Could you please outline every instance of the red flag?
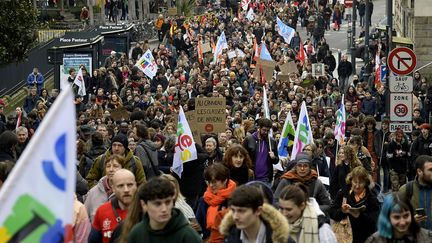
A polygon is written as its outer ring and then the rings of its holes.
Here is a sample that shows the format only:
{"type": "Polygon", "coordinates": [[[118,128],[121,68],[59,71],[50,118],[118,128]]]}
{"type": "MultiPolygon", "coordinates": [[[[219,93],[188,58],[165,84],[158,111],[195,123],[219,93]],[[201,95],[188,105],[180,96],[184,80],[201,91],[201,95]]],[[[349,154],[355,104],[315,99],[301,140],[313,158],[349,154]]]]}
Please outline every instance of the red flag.
{"type": "Polygon", "coordinates": [[[302,66],[306,58],[306,54],[305,53],[303,44],[300,38],[300,44],[299,51],[296,58],[297,58],[298,61],[299,59],[302,66]]]}
{"type": "Polygon", "coordinates": [[[253,43],[254,55],[253,60],[257,61],[259,59],[260,53],[260,48],[259,48],[257,43],[256,38],[253,39],[253,43]]]}
{"type": "Polygon", "coordinates": [[[18,116],[16,125],[16,129],[21,126],[21,120],[22,112],[18,113],[18,116]]]}
{"type": "Polygon", "coordinates": [[[381,85],[382,85],[381,80],[381,68],[380,66],[382,65],[378,65],[378,66],[375,71],[375,87],[377,87],[381,85]]]}

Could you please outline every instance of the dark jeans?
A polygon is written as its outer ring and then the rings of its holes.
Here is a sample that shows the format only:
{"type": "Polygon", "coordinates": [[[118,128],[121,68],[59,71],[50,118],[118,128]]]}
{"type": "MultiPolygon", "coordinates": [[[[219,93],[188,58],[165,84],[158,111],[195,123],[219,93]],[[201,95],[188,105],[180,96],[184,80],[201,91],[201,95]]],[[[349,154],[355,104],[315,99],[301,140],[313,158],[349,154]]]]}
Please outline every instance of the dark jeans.
{"type": "Polygon", "coordinates": [[[389,170],[389,166],[387,162],[382,159],[381,164],[378,165],[377,172],[377,179],[378,185],[379,183],[381,187],[383,192],[387,192],[390,188],[390,183],[389,170]],[[383,182],[381,182],[381,172],[380,174],[381,168],[383,171],[383,182]]]}

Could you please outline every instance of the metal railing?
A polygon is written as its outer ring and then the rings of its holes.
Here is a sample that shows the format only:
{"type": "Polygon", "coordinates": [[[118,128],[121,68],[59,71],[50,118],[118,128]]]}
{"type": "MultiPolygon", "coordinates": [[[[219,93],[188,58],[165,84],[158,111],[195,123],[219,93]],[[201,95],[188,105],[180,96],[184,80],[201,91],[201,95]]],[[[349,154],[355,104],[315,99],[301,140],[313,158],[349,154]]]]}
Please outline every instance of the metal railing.
{"type": "Polygon", "coordinates": [[[74,30],[67,30],[65,29],[61,30],[53,29],[49,29],[47,30],[38,30],[38,43],[42,44],[51,40],[55,38],[58,38],[64,36],[66,32],[72,31],[74,30]]]}

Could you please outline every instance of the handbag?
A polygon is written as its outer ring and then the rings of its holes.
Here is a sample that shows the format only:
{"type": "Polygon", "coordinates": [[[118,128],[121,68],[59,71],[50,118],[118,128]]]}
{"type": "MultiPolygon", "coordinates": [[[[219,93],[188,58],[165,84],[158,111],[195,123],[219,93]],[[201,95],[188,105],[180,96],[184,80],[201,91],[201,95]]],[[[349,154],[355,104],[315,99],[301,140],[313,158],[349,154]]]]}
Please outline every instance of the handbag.
{"type": "Polygon", "coordinates": [[[332,229],[336,236],[337,240],[338,243],[351,243],[352,241],[352,230],[349,218],[346,218],[338,222],[334,222],[332,225],[332,229]]]}

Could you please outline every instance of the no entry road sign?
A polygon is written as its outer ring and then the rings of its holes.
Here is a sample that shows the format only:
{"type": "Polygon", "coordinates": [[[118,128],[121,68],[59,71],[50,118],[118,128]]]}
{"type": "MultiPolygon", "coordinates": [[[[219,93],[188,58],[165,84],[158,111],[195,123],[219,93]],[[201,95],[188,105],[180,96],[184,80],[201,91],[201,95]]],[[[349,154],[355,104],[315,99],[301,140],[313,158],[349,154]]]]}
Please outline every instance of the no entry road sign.
{"type": "Polygon", "coordinates": [[[417,62],[415,53],[410,49],[405,47],[400,47],[392,50],[389,55],[388,60],[388,64],[389,68],[394,74],[399,75],[407,75],[409,74],[415,69],[417,62]]]}

